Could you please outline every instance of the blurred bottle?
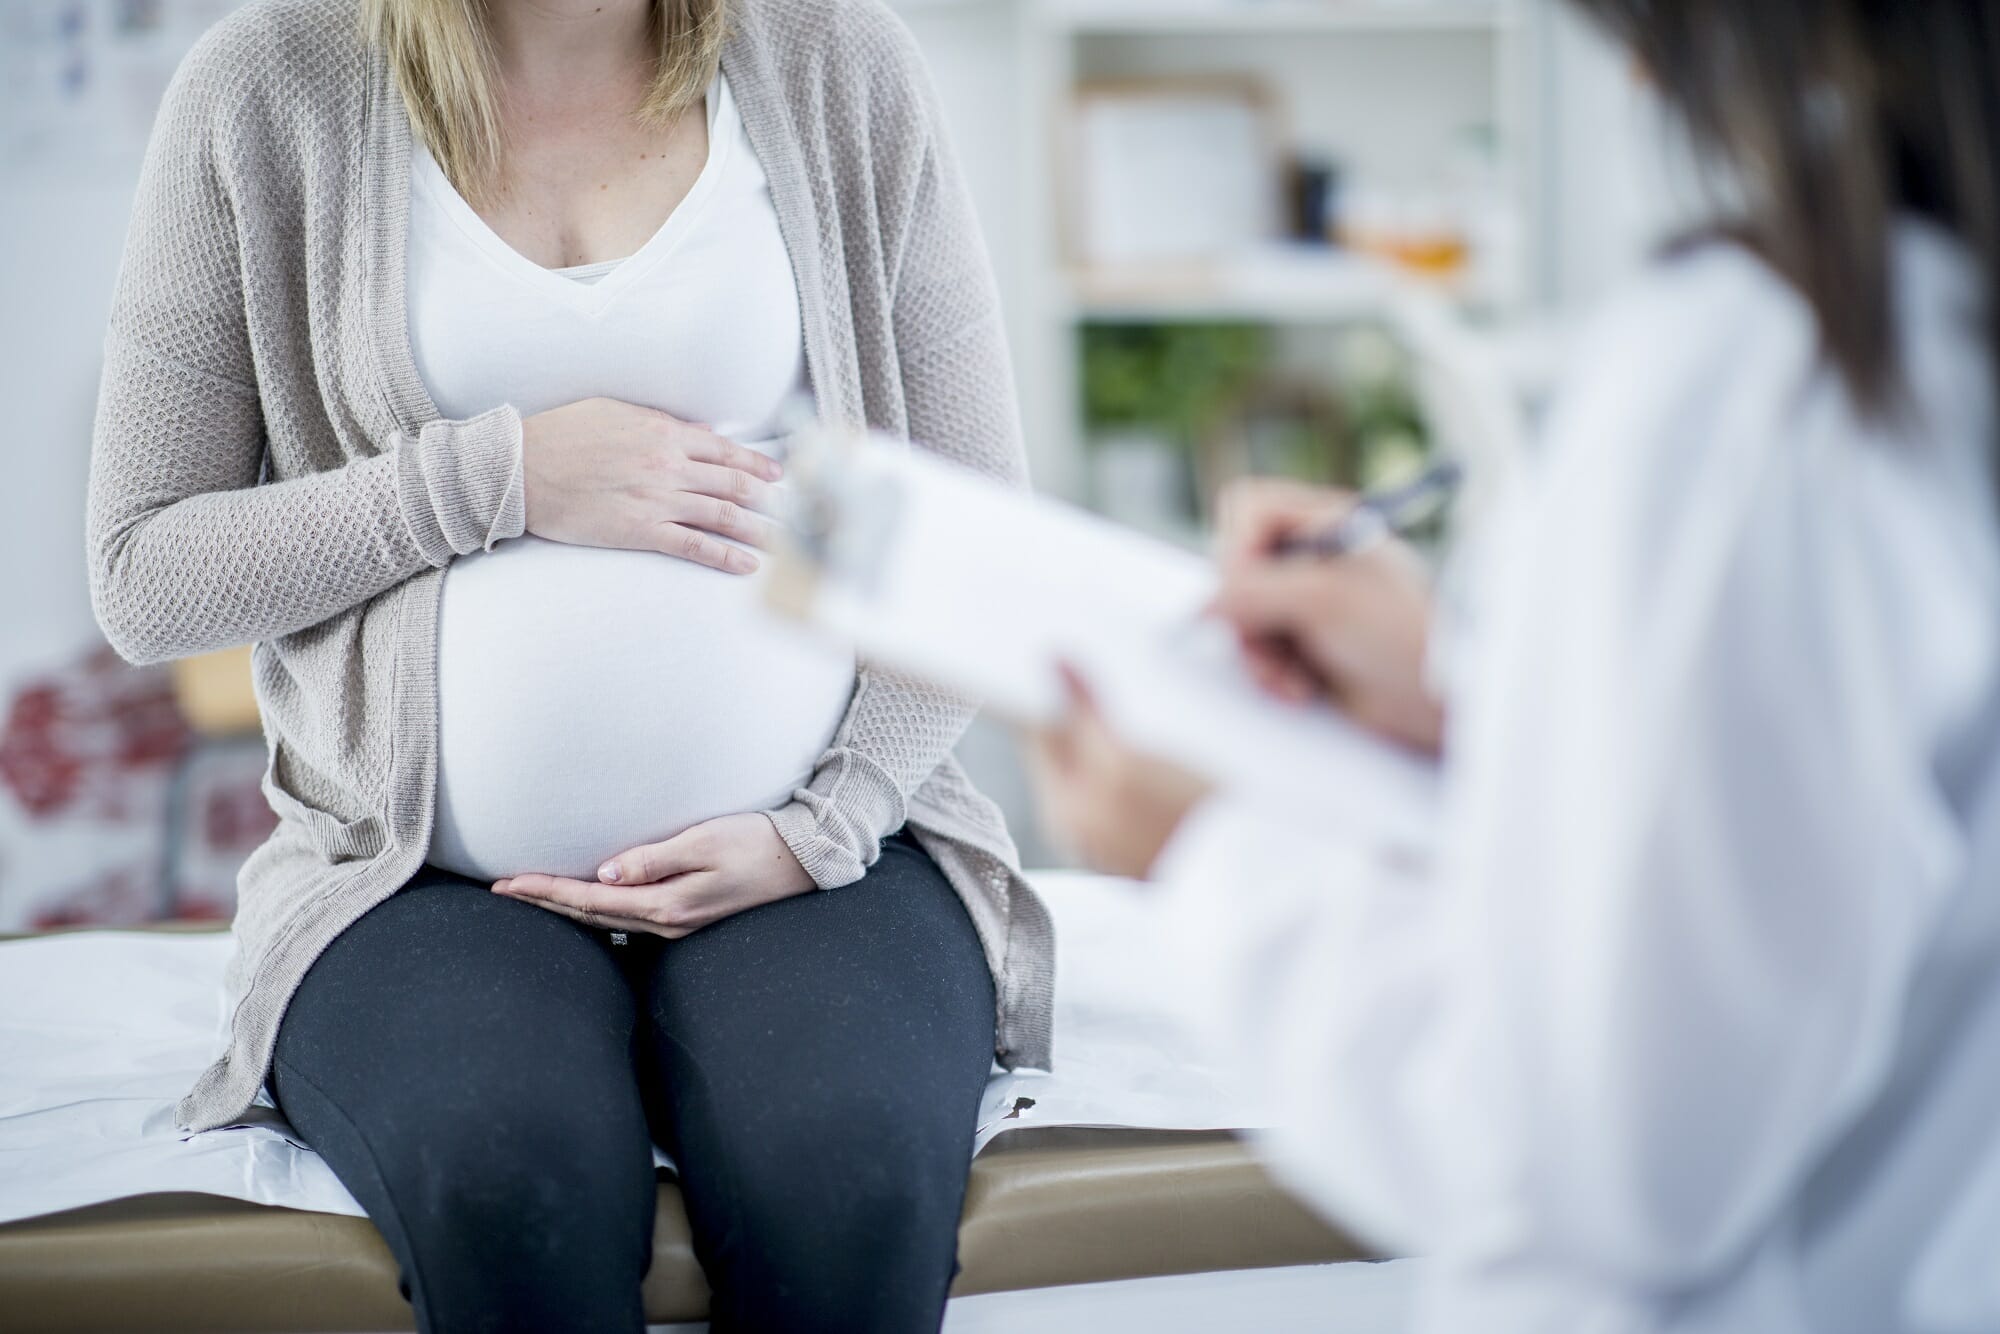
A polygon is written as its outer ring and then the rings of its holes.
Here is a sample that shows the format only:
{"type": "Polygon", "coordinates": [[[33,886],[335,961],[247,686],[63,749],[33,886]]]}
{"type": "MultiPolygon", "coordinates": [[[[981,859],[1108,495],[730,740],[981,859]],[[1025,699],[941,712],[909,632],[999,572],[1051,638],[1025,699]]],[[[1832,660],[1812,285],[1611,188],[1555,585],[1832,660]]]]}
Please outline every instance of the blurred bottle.
{"type": "Polygon", "coordinates": [[[1289,234],[1294,240],[1311,244],[1332,244],[1337,241],[1338,215],[1340,196],[1340,168],[1332,158],[1314,154],[1301,154],[1293,159],[1290,172],[1289,234]]]}
{"type": "Polygon", "coordinates": [[[1469,268],[1471,249],[1459,208],[1449,192],[1426,192],[1407,195],[1401,210],[1400,223],[1390,244],[1390,257],[1410,273],[1441,283],[1457,284],[1469,268]]]}

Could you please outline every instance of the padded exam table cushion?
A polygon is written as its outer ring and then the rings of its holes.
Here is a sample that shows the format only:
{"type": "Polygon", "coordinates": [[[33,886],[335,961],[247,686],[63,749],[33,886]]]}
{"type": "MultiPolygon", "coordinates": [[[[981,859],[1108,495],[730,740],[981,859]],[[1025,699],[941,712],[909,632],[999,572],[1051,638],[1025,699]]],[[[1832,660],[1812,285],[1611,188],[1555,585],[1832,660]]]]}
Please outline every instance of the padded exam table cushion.
{"type": "MultiPolygon", "coordinates": [[[[398,1292],[395,1263],[372,1224],[361,1218],[276,1208],[206,1195],[179,1194],[136,1197],[0,1226],[0,1328],[25,1330],[296,1331],[412,1329],[412,1312],[398,1292]]],[[[1235,1138],[1227,1133],[1028,1128],[1001,1137],[973,1162],[962,1226],[956,1295],[1168,1274],[1304,1264],[1363,1258],[1363,1252],[1280,1191],[1235,1138]]],[[[677,1187],[665,1182],[659,1189],[653,1263],[644,1285],[646,1316],[655,1323],[703,1319],[707,1296],[677,1187]]]]}

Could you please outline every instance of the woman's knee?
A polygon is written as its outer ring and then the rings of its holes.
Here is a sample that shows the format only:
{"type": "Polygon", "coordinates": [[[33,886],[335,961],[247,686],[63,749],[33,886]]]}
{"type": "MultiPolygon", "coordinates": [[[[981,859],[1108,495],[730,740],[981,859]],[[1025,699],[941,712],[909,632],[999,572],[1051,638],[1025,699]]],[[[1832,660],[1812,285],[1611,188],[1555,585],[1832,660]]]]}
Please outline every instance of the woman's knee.
{"type": "Polygon", "coordinates": [[[717,1231],[756,1256],[756,1266],[789,1283],[880,1285],[910,1280],[948,1282],[970,1159],[969,1145],[909,1124],[844,1117],[836,1108],[824,1115],[796,1117],[784,1125],[765,1124],[757,1135],[735,1143],[710,1143],[701,1154],[688,1150],[689,1194],[725,1192],[722,1208],[706,1210],[717,1231]]]}
{"type": "MultiPolygon", "coordinates": [[[[478,1112],[467,1115],[459,1105],[442,1115],[415,1089],[405,1086],[408,1103],[393,1098],[337,1101],[282,1059],[273,1069],[284,1111],[358,1195],[371,1191],[377,1200],[362,1199],[373,1214],[378,1203],[410,1230],[485,1235],[560,1224],[566,1219],[651,1220],[654,1189],[650,1140],[636,1096],[619,1097],[618,1091],[548,1090],[545,1097],[494,1090],[478,1112]]],[[[441,1062],[440,1077],[454,1078],[448,1062],[441,1062]]]]}
{"type": "Polygon", "coordinates": [[[809,1197],[817,1209],[854,1225],[850,1233],[858,1238],[879,1237],[907,1230],[931,1234],[956,1227],[969,1167],[969,1152],[962,1156],[921,1150],[894,1133],[866,1136],[833,1133],[795,1153],[779,1156],[766,1166],[754,1191],[769,1209],[782,1208],[784,1198],[809,1197]]]}
{"type": "Polygon", "coordinates": [[[431,1309],[468,1310],[498,1301],[515,1310],[540,1307],[550,1314],[597,1288],[622,1298],[636,1292],[650,1261],[656,1189],[649,1146],[642,1136],[580,1133],[548,1116],[530,1123],[515,1109],[498,1108],[486,1123],[435,1128],[390,1146],[380,1155],[397,1226],[407,1237],[401,1256],[410,1285],[431,1309]]]}
{"type": "Polygon", "coordinates": [[[481,1148],[477,1134],[432,1142],[403,1162],[403,1193],[428,1227],[451,1235],[486,1238],[493,1261],[519,1250],[530,1255],[609,1247],[624,1255],[635,1276],[644,1274],[657,1191],[649,1145],[622,1137],[580,1137],[551,1132],[526,1135],[517,1127],[495,1138],[490,1151],[481,1148]]]}

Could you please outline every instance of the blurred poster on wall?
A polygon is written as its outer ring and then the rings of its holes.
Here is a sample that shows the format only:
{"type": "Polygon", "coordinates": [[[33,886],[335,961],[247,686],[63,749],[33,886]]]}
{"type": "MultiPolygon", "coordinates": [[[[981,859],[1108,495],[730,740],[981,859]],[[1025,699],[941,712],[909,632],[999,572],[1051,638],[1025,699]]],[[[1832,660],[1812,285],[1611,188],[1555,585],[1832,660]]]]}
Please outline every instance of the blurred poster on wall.
{"type": "Polygon", "coordinates": [[[204,30],[238,4],[240,0],[7,0],[0,4],[0,172],[12,178],[100,176],[107,170],[136,163],[143,152],[160,99],[180,60],[204,30]]]}

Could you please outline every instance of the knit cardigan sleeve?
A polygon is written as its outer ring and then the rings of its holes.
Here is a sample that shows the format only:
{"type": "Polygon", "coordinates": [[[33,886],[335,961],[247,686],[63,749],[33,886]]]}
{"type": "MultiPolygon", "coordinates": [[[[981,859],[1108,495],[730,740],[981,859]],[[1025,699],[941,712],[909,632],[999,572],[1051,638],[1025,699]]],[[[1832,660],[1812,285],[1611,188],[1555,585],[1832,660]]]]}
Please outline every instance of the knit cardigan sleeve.
{"type": "MultiPolygon", "coordinates": [[[[871,5],[847,11],[854,58],[872,65],[871,147],[881,163],[885,142],[909,146],[876,170],[883,260],[890,266],[893,332],[910,440],[918,447],[1014,486],[1027,485],[1025,454],[999,296],[973,205],[947,141],[924,62],[905,26],[885,10],[871,5]]],[[[879,854],[880,840],[904,824],[909,800],[948,756],[978,711],[976,702],[865,663],[844,720],[805,787],[771,817],[787,845],[820,888],[854,883],[879,854]]]]}
{"type": "Polygon", "coordinates": [[[272,638],[319,624],[426,569],[524,531],[519,418],[510,407],[370,443],[346,466],[280,480],[267,477],[264,416],[246,312],[246,291],[257,282],[288,282],[246,254],[233,194],[243,179],[234,165],[283,161],[283,153],[261,151],[255,135],[274,133],[252,113],[241,64],[218,38],[192,53],[167,93],[145,160],[106,337],[88,490],[87,551],[93,606],[110,643],[132,662],[152,662],[272,638]]]}

